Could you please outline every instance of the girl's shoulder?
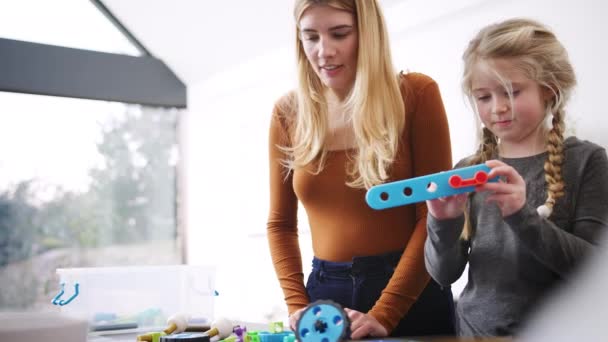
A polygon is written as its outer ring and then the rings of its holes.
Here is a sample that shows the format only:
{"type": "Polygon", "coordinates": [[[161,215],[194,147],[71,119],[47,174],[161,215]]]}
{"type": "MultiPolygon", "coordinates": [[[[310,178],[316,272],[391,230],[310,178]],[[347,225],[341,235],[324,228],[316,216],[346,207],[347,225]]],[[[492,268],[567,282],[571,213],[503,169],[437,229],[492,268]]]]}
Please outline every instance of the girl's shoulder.
{"type": "Polygon", "coordinates": [[[564,142],[564,147],[565,161],[566,165],[571,165],[565,167],[573,167],[577,168],[583,165],[587,165],[589,163],[602,168],[607,168],[608,164],[606,152],[605,148],[597,144],[587,140],[583,140],[573,136],[570,136],[564,142]]]}
{"type": "Polygon", "coordinates": [[[599,150],[605,150],[605,148],[593,142],[586,140],[579,139],[575,136],[570,136],[564,140],[565,151],[570,154],[591,154],[599,150]]]}
{"type": "Polygon", "coordinates": [[[606,159],[606,149],[603,147],[597,144],[587,140],[583,140],[573,136],[564,140],[564,146],[565,162],[570,165],[584,165],[588,162],[603,164],[606,159]]]}

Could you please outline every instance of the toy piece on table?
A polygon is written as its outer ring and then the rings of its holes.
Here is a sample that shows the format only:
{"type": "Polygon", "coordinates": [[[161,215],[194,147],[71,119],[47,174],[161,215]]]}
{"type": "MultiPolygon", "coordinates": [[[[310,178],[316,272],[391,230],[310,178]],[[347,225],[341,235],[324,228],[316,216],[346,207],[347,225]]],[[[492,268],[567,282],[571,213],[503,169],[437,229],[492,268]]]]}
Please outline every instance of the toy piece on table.
{"type": "Polygon", "coordinates": [[[185,314],[175,314],[167,319],[167,328],[163,330],[167,335],[176,333],[189,332],[205,332],[211,329],[211,326],[208,324],[203,324],[207,321],[205,320],[202,322],[196,319],[192,320],[189,315],[185,314]]]}
{"type": "Polygon", "coordinates": [[[199,317],[197,318],[190,318],[188,321],[187,327],[185,331],[186,332],[204,332],[210,330],[211,328],[210,324],[206,318],[199,317]]]}
{"type": "Polygon", "coordinates": [[[472,166],[460,168],[419,177],[382,184],[372,187],[367,191],[366,198],[366,202],[371,208],[379,210],[391,208],[458,194],[475,191],[475,186],[483,184],[487,182],[494,182],[498,181],[498,176],[488,180],[488,174],[491,169],[484,164],[478,164],[472,166]]]}
{"type": "Polygon", "coordinates": [[[198,325],[193,325],[189,324],[184,332],[205,332],[211,329],[211,326],[209,325],[202,325],[196,324],[198,325]]]}
{"type": "Polygon", "coordinates": [[[244,338],[244,342],[286,342],[291,341],[291,342],[295,341],[295,336],[293,332],[289,331],[274,332],[266,331],[251,331],[247,332],[244,338]]]}
{"type": "Polygon", "coordinates": [[[269,332],[274,333],[280,333],[284,332],[284,329],[283,322],[278,321],[280,322],[271,322],[269,325],[269,332]]]}
{"type": "Polygon", "coordinates": [[[259,332],[257,331],[248,331],[245,336],[245,342],[260,342],[259,332]]]}
{"type": "Polygon", "coordinates": [[[325,300],[321,300],[312,303],[305,309],[297,323],[295,334],[298,341],[303,342],[315,342],[319,341],[332,342],[337,342],[348,338],[349,334],[350,322],[346,313],[339,304],[332,301],[325,300]]]}
{"type": "Polygon", "coordinates": [[[225,318],[221,318],[211,323],[211,328],[203,334],[211,337],[218,336],[221,340],[231,335],[233,331],[233,325],[231,321],[225,318]]]}
{"type": "Polygon", "coordinates": [[[161,337],[167,335],[163,332],[150,332],[137,336],[136,341],[141,342],[160,342],[161,337]]]}
{"type": "Polygon", "coordinates": [[[236,337],[236,341],[239,342],[245,342],[247,330],[246,326],[243,326],[237,325],[233,328],[233,332],[236,337]]]}
{"type": "Polygon", "coordinates": [[[211,342],[211,337],[203,333],[188,333],[184,332],[170,335],[166,335],[161,337],[159,342],[211,342]]]}
{"type": "Polygon", "coordinates": [[[288,339],[293,336],[294,336],[294,332],[280,332],[276,333],[270,332],[259,332],[258,335],[258,341],[261,342],[284,342],[286,338],[288,339]]]}
{"type": "Polygon", "coordinates": [[[238,338],[236,337],[238,336],[232,335],[224,339],[219,341],[220,342],[239,342],[238,338]]]}
{"type": "Polygon", "coordinates": [[[168,327],[162,331],[168,335],[174,333],[180,333],[186,330],[188,326],[189,316],[185,314],[176,314],[169,317],[167,321],[168,327]]]}
{"type": "Polygon", "coordinates": [[[178,333],[183,332],[186,330],[189,318],[189,316],[185,314],[177,314],[168,318],[167,322],[168,326],[161,332],[151,332],[137,336],[137,341],[154,342],[160,341],[160,337],[163,336],[169,335],[173,333],[178,333]]]}

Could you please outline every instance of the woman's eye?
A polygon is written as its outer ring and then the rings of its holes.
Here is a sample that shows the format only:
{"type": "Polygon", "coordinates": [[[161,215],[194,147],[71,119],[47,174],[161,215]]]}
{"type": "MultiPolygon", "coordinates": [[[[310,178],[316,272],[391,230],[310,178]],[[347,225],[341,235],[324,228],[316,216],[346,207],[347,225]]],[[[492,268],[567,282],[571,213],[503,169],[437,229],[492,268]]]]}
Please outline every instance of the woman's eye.
{"type": "Polygon", "coordinates": [[[342,39],[348,36],[350,32],[335,32],[331,35],[335,38],[338,39],[342,39]]]}
{"type": "Polygon", "coordinates": [[[478,96],[477,99],[478,101],[485,102],[490,100],[490,95],[480,95],[482,96],[478,96]]]}

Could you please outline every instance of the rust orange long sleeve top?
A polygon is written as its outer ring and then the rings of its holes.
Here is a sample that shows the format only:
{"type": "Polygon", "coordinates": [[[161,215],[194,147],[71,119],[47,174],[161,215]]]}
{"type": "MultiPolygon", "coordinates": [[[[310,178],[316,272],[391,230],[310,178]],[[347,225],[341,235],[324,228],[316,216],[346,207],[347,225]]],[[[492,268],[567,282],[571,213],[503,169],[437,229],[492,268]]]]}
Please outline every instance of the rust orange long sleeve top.
{"type": "MultiPolygon", "coordinates": [[[[355,189],[346,185],[349,150],[329,152],[325,166],[321,173],[314,175],[305,169],[289,173],[280,163],[287,158],[277,146],[289,145],[291,123],[295,114],[283,111],[285,101],[291,98],[287,95],[278,101],[274,108],[269,136],[270,188],[270,209],[267,227],[267,235],[273,262],[290,314],[310,303],[305,288],[298,238],[297,215],[298,200],[302,203],[308,215],[314,255],[321,259],[339,262],[350,261],[355,256],[366,256],[402,250],[404,251],[392,277],[373,308],[368,312],[387,328],[390,333],[407,312],[426,286],[430,278],[425,269],[423,248],[426,237],[426,224],[427,210],[425,202],[380,211],[372,210],[365,202],[366,189],[355,189]]],[[[406,121],[397,157],[391,169],[391,181],[405,179],[451,169],[452,165],[450,140],[446,114],[437,84],[428,76],[416,72],[400,76],[400,85],[405,107],[406,121]]]]}

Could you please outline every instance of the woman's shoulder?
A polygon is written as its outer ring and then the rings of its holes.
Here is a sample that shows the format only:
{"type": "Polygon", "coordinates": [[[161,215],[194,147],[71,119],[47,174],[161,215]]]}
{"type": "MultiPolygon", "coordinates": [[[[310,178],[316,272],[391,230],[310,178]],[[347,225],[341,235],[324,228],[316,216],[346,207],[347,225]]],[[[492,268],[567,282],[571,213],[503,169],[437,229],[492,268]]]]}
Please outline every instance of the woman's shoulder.
{"type": "Polygon", "coordinates": [[[275,101],[272,112],[272,116],[273,120],[279,120],[283,126],[289,126],[293,122],[295,118],[295,114],[297,110],[297,98],[295,90],[291,90],[280,97],[275,101]]]}
{"type": "Polygon", "coordinates": [[[402,94],[406,108],[410,113],[415,112],[418,107],[418,103],[421,98],[425,96],[430,96],[434,97],[439,93],[438,86],[435,80],[429,76],[425,74],[417,72],[409,72],[405,73],[403,71],[399,73],[399,81],[402,94]],[[425,92],[430,90],[432,93],[425,95],[425,92]]]}
{"type": "Polygon", "coordinates": [[[407,89],[416,93],[424,89],[430,85],[435,85],[437,84],[435,80],[429,76],[425,74],[418,72],[406,72],[402,71],[399,73],[400,79],[400,83],[401,87],[407,89]]]}
{"type": "Polygon", "coordinates": [[[275,101],[273,109],[273,113],[282,116],[291,114],[295,113],[295,109],[297,105],[297,98],[295,90],[290,90],[281,96],[275,101]]]}

